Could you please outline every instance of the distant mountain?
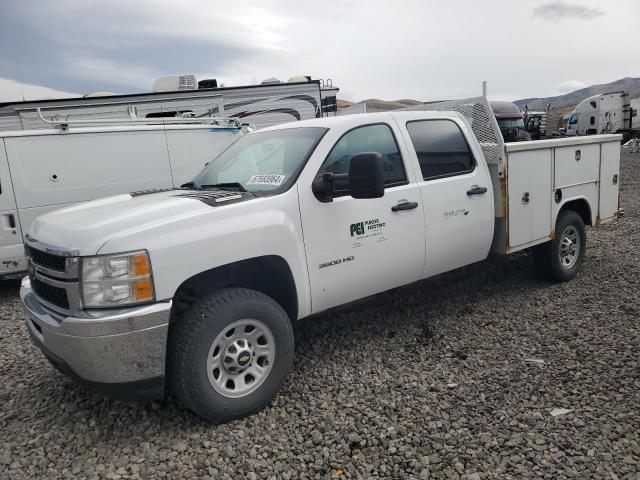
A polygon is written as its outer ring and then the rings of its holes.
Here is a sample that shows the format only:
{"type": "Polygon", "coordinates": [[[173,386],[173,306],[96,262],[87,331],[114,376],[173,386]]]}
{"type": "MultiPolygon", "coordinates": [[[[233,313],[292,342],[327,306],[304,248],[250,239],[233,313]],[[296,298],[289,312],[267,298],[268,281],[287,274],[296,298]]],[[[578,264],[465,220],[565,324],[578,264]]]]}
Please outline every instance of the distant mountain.
{"type": "MultiPolygon", "coordinates": [[[[562,124],[562,117],[572,111],[574,106],[581,101],[593,95],[610,92],[621,91],[626,91],[633,97],[640,96],[640,78],[627,77],[610,83],[591,86],[558,96],[541,98],[528,98],[514,101],[522,111],[527,104],[530,109],[544,109],[550,102],[551,108],[549,123],[553,130],[562,124]]],[[[388,101],[377,99],[368,99],[361,102],[352,102],[344,100],[338,100],[338,108],[342,109],[357,104],[366,103],[368,112],[376,112],[408,107],[422,103],[416,100],[406,99],[388,101]]]]}
{"type": "Polygon", "coordinates": [[[352,102],[344,100],[338,100],[338,108],[340,109],[352,106],[358,104],[366,103],[367,112],[378,112],[404,108],[422,103],[416,100],[404,99],[389,101],[377,99],[368,99],[360,102],[352,102]]]}
{"type": "Polygon", "coordinates": [[[628,77],[609,83],[591,86],[558,96],[541,98],[528,98],[514,101],[522,110],[526,104],[531,109],[544,109],[549,102],[553,108],[575,105],[581,101],[593,95],[610,92],[623,91],[629,92],[632,97],[640,96],[640,78],[634,78],[628,77]]]}

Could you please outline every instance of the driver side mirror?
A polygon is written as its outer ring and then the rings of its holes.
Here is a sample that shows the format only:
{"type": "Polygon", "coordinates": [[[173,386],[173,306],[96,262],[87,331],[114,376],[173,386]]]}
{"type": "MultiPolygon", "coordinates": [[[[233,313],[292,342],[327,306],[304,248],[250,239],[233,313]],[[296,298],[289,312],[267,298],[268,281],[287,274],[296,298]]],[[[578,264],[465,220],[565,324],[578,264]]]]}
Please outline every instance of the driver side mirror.
{"type": "Polygon", "coordinates": [[[367,152],[354,155],[351,159],[349,167],[349,194],[354,198],[358,199],[379,198],[384,196],[384,175],[382,154],[376,152],[367,152]]]}
{"type": "Polygon", "coordinates": [[[382,155],[377,152],[364,152],[352,156],[349,163],[349,172],[345,174],[335,174],[331,172],[320,172],[312,184],[312,190],[314,194],[321,202],[326,203],[331,202],[335,194],[334,187],[335,180],[347,180],[348,184],[347,193],[354,198],[359,199],[379,198],[384,196],[384,172],[382,155]]]}

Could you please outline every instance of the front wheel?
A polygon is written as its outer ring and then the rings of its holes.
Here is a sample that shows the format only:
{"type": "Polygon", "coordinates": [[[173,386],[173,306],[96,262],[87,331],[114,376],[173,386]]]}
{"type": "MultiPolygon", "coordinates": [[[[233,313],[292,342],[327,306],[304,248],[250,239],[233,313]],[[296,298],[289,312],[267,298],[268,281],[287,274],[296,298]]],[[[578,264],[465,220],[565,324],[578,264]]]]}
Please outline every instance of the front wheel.
{"type": "Polygon", "coordinates": [[[232,288],[215,292],[192,305],[173,325],[169,340],[168,368],[170,385],[177,398],[188,408],[199,416],[212,422],[219,423],[242,417],[258,411],[268,404],[285,381],[292,363],[294,342],[291,322],[279,304],[272,299],[256,291],[237,288],[232,288]]]}
{"type": "Polygon", "coordinates": [[[533,258],[535,269],[547,279],[552,281],[563,282],[569,281],[576,276],[582,264],[586,248],[586,236],[584,223],[580,215],[573,211],[563,211],[559,213],[557,220],[554,239],[549,242],[533,247],[533,258]]]}

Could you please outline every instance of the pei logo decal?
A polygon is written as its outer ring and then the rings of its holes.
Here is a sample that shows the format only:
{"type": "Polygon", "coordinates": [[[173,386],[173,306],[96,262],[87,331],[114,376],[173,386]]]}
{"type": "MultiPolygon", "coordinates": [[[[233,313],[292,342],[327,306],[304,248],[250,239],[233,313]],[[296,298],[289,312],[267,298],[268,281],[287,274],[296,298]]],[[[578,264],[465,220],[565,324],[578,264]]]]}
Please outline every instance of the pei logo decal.
{"type": "Polygon", "coordinates": [[[350,234],[352,238],[355,235],[363,235],[365,232],[364,226],[364,222],[360,222],[352,224],[351,223],[350,230],[350,234]]]}
{"type": "Polygon", "coordinates": [[[350,225],[350,237],[366,235],[364,233],[372,232],[378,230],[384,229],[386,227],[386,223],[381,221],[378,219],[372,219],[361,222],[354,223],[350,225]]]}
{"type": "Polygon", "coordinates": [[[387,226],[386,222],[378,218],[353,223],[350,225],[349,230],[350,239],[353,241],[352,248],[357,248],[362,247],[368,244],[385,242],[387,240],[386,236],[387,226]]]}

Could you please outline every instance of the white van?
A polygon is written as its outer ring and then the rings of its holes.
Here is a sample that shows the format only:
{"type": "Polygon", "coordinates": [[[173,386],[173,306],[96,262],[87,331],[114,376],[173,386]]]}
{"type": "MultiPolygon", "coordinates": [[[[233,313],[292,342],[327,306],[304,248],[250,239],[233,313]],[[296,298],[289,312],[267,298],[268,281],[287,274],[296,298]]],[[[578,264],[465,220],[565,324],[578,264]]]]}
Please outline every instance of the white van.
{"type": "Polygon", "coordinates": [[[26,271],[23,241],[23,232],[27,232],[34,219],[42,214],[79,202],[140,190],[174,188],[192,180],[196,173],[242,135],[242,127],[238,122],[228,123],[218,121],[195,120],[192,124],[131,124],[115,126],[76,128],[64,125],[60,128],[0,132],[0,278],[18,277],[26,271]]]}

